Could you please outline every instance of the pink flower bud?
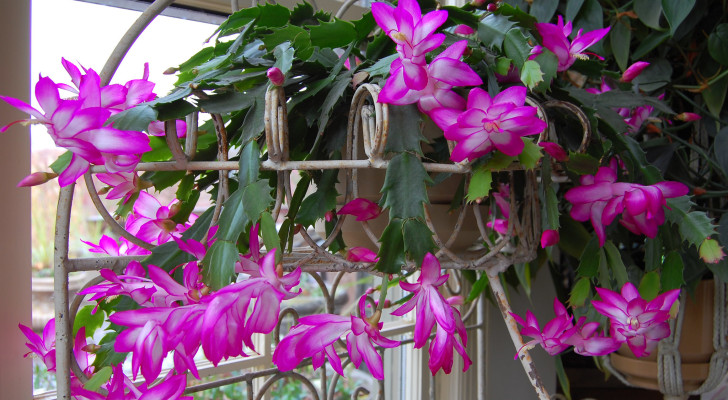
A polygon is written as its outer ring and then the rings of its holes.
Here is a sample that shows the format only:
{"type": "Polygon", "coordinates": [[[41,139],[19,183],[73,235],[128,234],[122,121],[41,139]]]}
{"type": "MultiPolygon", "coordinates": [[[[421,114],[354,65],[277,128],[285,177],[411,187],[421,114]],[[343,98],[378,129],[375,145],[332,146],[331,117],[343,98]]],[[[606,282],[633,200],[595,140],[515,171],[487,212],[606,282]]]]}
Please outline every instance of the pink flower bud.
{"type": "Polygon", "coordinates": [[[325,214],[325,220],[326,222],[330,222],[332,221],[334,217],[334,213],[331,211],[327,211],[325,214]]]}
{"type": "Polygon", "coordinates": [[[496,3],[491,3],[487,5],[487,11],[491,12],[495,12],[497,10],[498,6],[496,3]]]}
{"type": "Polygon", "coordinates": [[[363,247],[351,247],[347,253],[346,260],[353,262],[365,262],[369,263],[376,262],[379,260],[375,252],[363,247]]]}
{"type": "Polygon", "coordinates": [[[57,177],[59,174],[48,172],[36,172],[22,179],[17,185],[17,187],[29,187],[39,185],[57,177]]]}
{"type": "Polygon", "coordinates": [[[648,62],[638,61],[629,66],[625,71],[622,76],[620,80],[622,82],[630,82],[638,76],[646,67],[650,65],[648,62]]]}
{"type": "Polygon", "coordinates": [[[683,113],[676,115],[675,118],[677,120],[686,122],[699,120],[703,117],[695,113],[687,112],[683,112],[683,113]]]}
{"type": "Polygon", "coordinates": [[[725,257],[725,253],[719,243],[714,239],[706,238],[700,246],[699,249],[699,255],[704,262],[713,264],[717,263],[725,257]]]}
{"type": "Polygon", "coordinates": [[[542,233],[541,240],[541,247],[544,248],[554,245],[558,243],[560,238],[557,230],[546,230],[542,233]]]}
{"type": "Polygon", "coordinates": [[[285,80],[285,76],[284,75],[280,69],[276,67],[272,67],[267,70],[267,76],[272,84],[276,86],[282,86],[285,80]]]}
{"type": "Polygon", "coordinates": [[[541,147],[553,158],[557,161],[562,162],[567,161],[569,158],[567,153],[561,146],[556,143],[550,142],[540,142],[539,145],[541,147]]]}
{"type": "Polygon", "coordinates": [[[471,27],[467,25],[461,24],[457,26],[456,26],[454,30],[455,35],[456,34],[463,35],[471,35],[475,33],[475,30],[471,27]]]}

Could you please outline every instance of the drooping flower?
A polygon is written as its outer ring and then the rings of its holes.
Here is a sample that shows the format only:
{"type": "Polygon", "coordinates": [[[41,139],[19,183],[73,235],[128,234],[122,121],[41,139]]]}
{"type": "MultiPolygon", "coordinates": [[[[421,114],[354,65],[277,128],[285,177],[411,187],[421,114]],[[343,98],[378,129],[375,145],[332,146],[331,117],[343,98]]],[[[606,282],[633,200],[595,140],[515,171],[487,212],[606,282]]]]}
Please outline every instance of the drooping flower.
{"type": "Polygon", "coordinates": [[[347,261],[358,262],[363,262],[370,263],[377,262],[379,259],[376,254],[376,253],[369,249],[364,247],[353,247],[348,249],[346,257],[347,261]]]}
{"type": "Polygon", "coordinates": [[[444,131],[446,139],[457,141],[450,158],[455,162],[467,160],[471,161],[496,149],[509,156],[515,156],[521,153],[524,147],[521,137],[541,133],[547,124],[536,116],[536,107],[524,106],[527,90],[524,86],[514,86],[503,91],[493,98],[485,91],[479,88],[475,88],[470,91],[467,102],[467,109],[457,118],[457,122],[444,131]]]}
{"type": "Polygon", "coordinates": [[[402,81],[406,87],[412,90],[423,90],[428,84],[425,55],[432,50],[440,46],[445,38],[445,34],[433,32],[446,21],[448,15],[447,11],[437,10],[430,12],[423,16],[417,0],[400,0],[396,8],[384,3],[376,2],[372,4],[372,14],[376,22],[383,30],[396,44],[402,71],[402,81]]]}
{"type": "Polygon", "coordinates": [[[122,198],[123,198],[123,203],[127,203],[131,196],[145,188],[150,187],[151,183],[140,180],[136,172],[120,172],[116,173],[106,173],[96,174],[96,177],[111,188],[106,195],[106,199],[112,200],[122,198]]]}
{"type": "MultiPolygon", "coordinates": [[[[543,331],[541,330],[537,320],[531,311],[527,311],[526,321],[516,314],[511,313],[512,317],[523,327],[520,334],[524,336],[528,336],[534,339],[526,343],[519,351],[532,348],[539,343],[549,355],[554,355],[558,354],[570,347],[569,340],[575,332],[576,328],[573,323],[573,317],[569,315],[563,304],[555,297],[553,305],[554,311],[556,316],[544,326],[543,331]]],[[[519,355],[517,353],[514,359],[519,355]]]]}
{"type": "Polygon", "coordinates": [[[54,372],[56,364],[55,351],[55,317],[46,323],[41,337],[30,328],[21,324],[18,325],[19,328],[30,342],[25,344],[31,351],[24,356],[26,357],[32,353],[37,355],[43,362],[49,372],[54,372]]]}
{"type": "Polygon", "coordinates": [[[678,197],[687,194],[689,190],[686,186],[678,182],[667,181],[648,186],[633,183],[617,182],[617,164],[614,159],[610,167],[600,167],[595,175],[585,175],[581,177],[581,186],[570,189],[564,196],[573,205],[570,214],[576,221],[585,221],[590,220],[602,247],[606,239],[605,227],[610,224],[618,215],[622,214],[621,224],[635,234],[644,234],[652,239],[656,236],[658,228],[665,220],[664,208],[666,204],[666,198],[678,197]]]}
{"type": "Polygon", "coordinates": [[[421,268],[420,275],[416,284],[400,281],[400,288],[413,293],[412,298],[391,313],[392,315],[401,316],[416,308],[416,318],[414,334],[414,348],[423,347],[430,335],[435,323],[447,332],[451,333],[455,332],[455,321],[452,308],[438,291],[438,287],[444,284],[449,279],[449,274],[441,275],[441,269],[438,259],[429,252],[424,257],[421,268]]]}
{"type": "Polygon", "coordinates": [[[568,161],[569,157],[567,153],[559,144],[552,142],[545,142],[543,141],[538,143],[539,146],[543,148],[546,153],[550,155],[553,159],[559,162],[563,162],[568,161]]]}
{"type": "Polygon", "coordinates": [[[48,172],[35,172],[22,179],[16,186],[19,187],[29,187],[39,185],[47,182],[57,177],[59,174],[48,172]]]}
{"type": "Polygon", "coordinates": [[[447,303],[452,309],[455,321],[455,331],[451,333],[438,324],[435,337],[430,343],[429,350],[430,357],[427,365],[434,376],[440,368],[447,374],[451,372],[453,361],[453,349],[459,353],[463,360],[463,372],[467,371],[472,363],[465,349],[467,342],[467,333],[459,311],[453,305],[458,304],[462,304],[462,298],[457,296],[446,299],[447,303]]]}
{"type": "Polygon", "coordinates": [[[585,356],[602,356],[614,352],[621,346],[620,342],[608,336],[604,336],[599,330],[599,322],[586,322],[586,317],[580,317],[577,323],[575,332],[570,338],[566,340],[567,343],[574,346],[574,351],[578,354],[585,356]]]}
{"type": "MultiPolygon", "coordinates": [[[[502,235],[506,235],[508,231],[508,221],[510,214],[510,205],[509,201],[510,193],[510,184],[499,183],[498,190],[491,193],[491,195],[502,218],[489,218],[489,220],[486,224],[487,227],[494,230],[502,235]]],[[[489,209],[489,215],[494,214],[493,210],[489,209]]]]}
{"type": "MultiPolygon", "coordinates": [[[[451,89],[455,86],[476,86],[482,84],[482,79],[468,65],[460,60],[467,47],[467,41],[463,40],[454,43],[442,52],[428,65],[420,72],[424,74],[425,85],[420,89],[415,89],[407,85],[405,78],[405,64],[399,59],[395,60],[390,67],[390,76],[378,96],[378,102],[399,105],[404,105],[417,103],[420,110],[430,115],[437,122],[437,118],[444,119],[446,115],[436,116],[432,115],[433,110],[442,109],[456,112],[455,117],[466,107],[466,101],[451,89]]],[[[448,126],[437,123],[442,127],[448,126]]]]}
{"type": "Polygon", "coordinates": [[[684,112],[679,114],[674,117],[677,120],[685,122],[700,120],[702,117],[698,114],[690,112],[684,112]]]}
{"type": "Polygon", "coordinates": [[[628,282],[621,288],[621,294],[602,288],[595,288],[602,301],[595,300],[591,303],[598,312],[610,318],[610,331],[613,338],[620,342],[626,342],[636,357],[641,357],[649,355],[656,348],[658,341],[670,335],[668,320],[670,316],[669,311],[680,294],[680,290],[676,289],[665,292],[649,302],[641,298],[637,289],[632,283],[628,282]]]}
{"type": "Polygon", "coordinates": [[[375,203],[364,198],[356,198],[344,205],[338,212],[339,215],[351,215],[355,216],[357,221],[367,221],[378,217],[381,213],[382,209],[375,203]]]}
{"type": "Polygon", "coordinates": [[[172,240],[172,235],[177,235],[181,233],[186,229],[184,225],[176,223],[171,218],[177,213],[179,205],[175,199],[168,206],[162,206],[160,202],[153,196],[146,192],[142,191],[135,203],[133,209],[133,214],[128,217],[126,225],[126,229],[131,233],[143,240],[151,243],[162,244],[172,240]]]}
{"type": "Polygon", "coordinates": [[[639,61],[634,63],[627,68],[622,75],[620,79],[621,82],[630,82],[642,73],[642,71],[650,65],[650,62],[639,61]]]}
{"type": "Polygon", "coordinates": [[[89,251],[93,253],[106,254],[114,256],[150,255],[151,251],[143,248],[131,242],[122,236],[118,242],[112,238],[106,235],[103,235],[98,244],[82,240],[81,241],[89,246],[89,251]]]}
{"type": "Polygon", "coordinates": [[[555,245],[559,242],[559,233],[557,230],[553,230],[549,229],[542,232],[540,243],[542,248],[544,248],[555,245]]]}
{"type": "Polygon", "coordinates": [[[577,58],[583,58],[587,56],[583,52],[589,47],[595,44],[605,36],[606,36],[610,29],[609,27],[584,33],[582,29],[578,31],[574,40],[570,42],[568,38],[572,32],[572,22],[570,21],[565,24],[562,16],[559,15],[557,24],[543,23],[536,23],[535,26],[542,38],[542,42],[543,46],[555,54],[558,60],[558,64],[557,71],[564,71],[573,65],[577,58]]]}
{"type": "MultiPolygon", "coordinates": [[[[165,125],[164,121],[154,121],[149,124],[147,131],[150,135],[157,136],[165,136],[165,125]]],[[[175,120],[175,127],[176,133],[178,138],[183,138],[186,136],[187,126],[186,122],[183,120],[175,120]]]]}
{"type": "Polygon", "coordinates": [[[346,334],[347,349],[353,364],[358,369],[363,361],[375,378],[380,380],[384,379],[382,358],[373,346],[377,345],[386,348],[393,348],[399,346],[400,342],[391,340],[382,336],[380,332],[383,325],[377,318],[368,319],[364,317],[366,309],[366,294],[359,299],[359,307],[360,317],[352,316],[348,318],[343,316],[326,314],[308,316],[301,318],[276,348],[273,354],[273,363],[282,371],[288,371],[294,369],[306,358],[313,357],[314,368],[319,368],[327,357],[331,365],[339,374],[343,375],[341,362],[334,348],[334,343],[346,334]]]}

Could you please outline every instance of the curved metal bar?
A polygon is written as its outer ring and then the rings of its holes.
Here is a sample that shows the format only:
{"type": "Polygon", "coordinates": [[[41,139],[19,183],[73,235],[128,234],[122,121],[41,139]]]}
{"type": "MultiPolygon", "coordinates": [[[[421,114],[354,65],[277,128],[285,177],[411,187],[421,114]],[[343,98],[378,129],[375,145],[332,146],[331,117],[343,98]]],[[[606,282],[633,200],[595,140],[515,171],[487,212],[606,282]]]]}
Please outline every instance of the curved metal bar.
{"type": "MultiPolygon", "coordinates": [[[[82,384],[85,384],[89,379],[81,369],[75,357],[70,357],[70,365],[71,369],[75,376],[79,379],[82,384]]],[[[85,296],[76,294],[74,297],[73,301],[70,305],[68,314],[71,321],[75,320],[78,310],[85,296]]],[[[87,288],[101,283],[106,280],[102,276],[98,276],[93,278],[86,283],[81,290],[81,291],[87,288]]]]}
{"type": "Polygon", "coordinates": [[[287,371],[285,372],[279,372],[267,380],[260,389],[258,394],[255,398],[255,400],[261,400],[269,388],[277,381],[281,379],[288,378],[296,379],[302,383],[309,391],[313,396],[315,400],[321,399],[317,390],[313,385],[310,380],[298,373],[291,371],[287,371]]]}
{"type": "Polygon", "coordinates": [[[342,4],[335,14],[335,18],[342,18],[343,16],[350,7],[355,4],[358,0],[348,0],[342,4]]]}
{"type": "Polygon", "coordinates": [[[588,118],[582,110],[574,104],[557,100],[551,100],[543,103],[543,107],[548,108],[562,108],[574,114],[582,125],[583,133],[582,141],[577,151],[582,154],[586,152],[588,145],[591,140],[591,126],[588,118]]]}
{"type": "Polygon", "coordinates": [[[123,59],[133,44],[150,23],[170,5],[175,1],[173,0],[156,0],[144,11],[126,32],[110,55],[99,75],[101,86],[108,85],[123,59]]]}
{"type": "Polygon", "coordinates": [[[198,118],[200,112],[196,111],[186,117],[187,130],[185,137],[185,153],[188,160],[193,160],[197,150],[198,136],[198,118]]]}

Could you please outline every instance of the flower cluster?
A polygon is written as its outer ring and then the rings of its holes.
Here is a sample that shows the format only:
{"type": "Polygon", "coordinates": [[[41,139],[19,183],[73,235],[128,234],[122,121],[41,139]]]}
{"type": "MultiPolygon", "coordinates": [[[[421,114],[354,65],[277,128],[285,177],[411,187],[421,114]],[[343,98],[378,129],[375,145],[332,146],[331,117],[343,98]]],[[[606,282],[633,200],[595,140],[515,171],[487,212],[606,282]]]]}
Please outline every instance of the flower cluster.
{"type": "Polygon", "coordinates": [[[534,338],[520,350],[533,347],[540,344],[550,355],[556,355],[573,346],[576,353],[587,356],[601,356],[616,351],[623,343],[627,344],[636,357],[647,356],[656,348],[658,341],[670,335],[669,322],[670,310],[680,294],[680,289],[669,290],[650,301],[643,300],[634,285],[628,282],[622,287],[621,294],[602,288],[595,288],[602,300],[591,302],[596,310],[609,318],[611,336],[606,336],[600,331],[598,322],[586,322],[586,317],[580,317],[575,326],[572,317],[558,299],[554,299],[555,318],[550,321],[541,329],[535,316],[528,310],[526,320],[515,314],[510,314],[523,328],[520,334],[534,338]]]}
{"type": "Polygon", "coordinates": [[[450,373],[453,363],[453,348],[463,357],[464,364],[463,371],[469,368],[471,361],[465,351],[465,346],[467,342],[467,335],[458,310],[451,304],[456,304],[462,299],[454,298],[446,300],[437,289],[449,279],[449,274],[441,275],[440,264],[434,255],[427,253],[423,260],[418,280],[416,284],[401,281],[400,286],[403,290],[414,293],[412,298],[391,313],[392,315],[401,316],[411,311],[416,307],[416,318],[414,334],[414,348],[422,348],[430,336],[432,329],[436,326],[436,335],[430,344],[430,354],[429,367],[433,375],[442,368],[446,373],[450,373]]]}
{"type": "MultiPolygon", "coordinates": [[[[121,352],[132,352],[132,371],[134,378],[140,372],[148,382],[159,376],[163,359],[172,351],[176,373],[183,373],[189,369],[193,375],[198,376],[194,360],[195,355],[201,347],[207,358],[216,365],[223,359],[238,356],[246,356],[245,347],[255,351],[251,338],[254,333],[270,333],[277,322],[281,301],[295,297],[299,292],[291,291],[299,282],[301,272],[299,268],[288,274],[284,274],[275,267],[275,249],[259,259],[256,248],[254,261],[258,268],[249,278],[213,292],[201,281],[199,261],[187,262],[183,267],[183,284],[176,282],[167,272],[156,266],[149,264],[146,269],[138,262],[130,262],[124,274],[118,275],[110,270],[101,270],[102,275],[109,282],[84,289],[81,294],[92,294],[91,300],[99,300],[113,296],[123,295],[131,298],[143,308],[116,312],[110,316],[110,322],[128,328],[120,333],[115,343],[115,350],[121,352]]],[[[192,239],[185,241],[177,239],[181,249],[200,259],[204,256],[206,249],[204,245],[192,239]]]]}
{"type": "Polygon", "coordinates": [[[590,220],[599,240],[600,246],[604,245],[606,238],[605,227],[611,224],[618,215],[622,214],[621,224],[633,233],[653,238],[657,235],[658,227],[664,223],[665,219],[664,207],[666,206],[666,198],[672,198],[686,195],[690,189],[682,183],[666,181],[647,186],[635,183],[617,182],[618,162],[612,159],[611,166],[600,167],[596,175],[583,175],[580,179],[581,186],[570,189],[564,196],[573,206],[570,212],[571,217],[578,221],[585,221],[590,220]]]}

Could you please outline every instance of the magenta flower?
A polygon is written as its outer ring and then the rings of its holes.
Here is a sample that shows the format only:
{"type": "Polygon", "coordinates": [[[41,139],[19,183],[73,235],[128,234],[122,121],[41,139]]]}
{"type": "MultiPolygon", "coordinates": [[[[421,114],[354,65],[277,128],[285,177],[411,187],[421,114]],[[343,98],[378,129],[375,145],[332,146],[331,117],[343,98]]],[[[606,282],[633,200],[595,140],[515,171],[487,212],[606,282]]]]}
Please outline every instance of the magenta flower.
{"type": "Polygon", "coordinates": [[[555,245],[559,242],[559,232],[556,230],[544,230],[542,234],[540,242],[542,248],[544,248],[555,245]]]}
{"type": "Polygon", "coordinates": [[[445,130],[445,137],[449,140],[457,141],[450,158],[455,162],[467,160],[471,161],[496,149],[509,156],[516,156],[522,152],[524,145],[521,137],[541,133],[547,124],[536,116],[536,107],[524,106],[527,89],[521,86],[514,86],[503,91],[493,98],[485,91],[479,88],[475,88],[470,91],[467,102],[467,109],[457,118],[457,122],[445,130]]]}
{"type": "Polygon", "coordinates": [[[379,260],[375,252],[364,247],[352,247],[347,251],[346,260],[353,262],[358,262],[373,263],[379,260]]]}
{"type": "Polygon", "coordinates": [[[467,25],[461,24],[455,27],[453,31],[455,34],[467,36],[475,34],[476,31],[471,27],[467,25]]]}
{"type": "Polygon", "coordinates": [[[675,116],[675,119],[681,121],[687,122],[699,120],[702,118],[699,114],[688,112],[684,112],[675,116]]]}
{"type": "Polygon", "coordinates": [[[670,335],[668,320],[670,316],[669,310],[680,295],[680,290],[676,289],[665,292],[648,302],[641,298],[637,289],[632,283],[628,282],[621,288],[621,294],[602,288],[595,288],[602,300],[595,300],[591,303],[598,312],[610,318],[610,331],[613,338],[620,342],[626,342],[636,357],[641,357],[649,355],[656,348],[658,341],[670,335]]]}
{"type": "Polygon", "coordinates": [[[39,185],[47,182],[57,177],[59,174],[48,172],[35,172],[22,179],[16,186],[19,187],[29,187],[39,185]]]}
{"type": "Polygon", "coordinates": [[[402,81],[406,87],[412,90],[423,90],[428,84],[425,56],[430,51],[440,46],[445,39],[445,35],[441,33],[434,34],[435,30],[441,26],[447,19],[447,11],[441,10],[432,11],[423,16],[417,0],[400,0],[396,8],[384,3],[377,2],[372,4],[372,14],[376,22],[391,39],[397,44],[396,48],[400,56],[402,72],[402,81]]]}
{"type": "MultiPolygon", "coordinates": [[[[542,331],[535,316],[529,310],[525,321],[518,315],[511,313],[512,317],[523,327],[520,334],[524,336],[528,336],[534,339],[527,343],[519,350],[519,354],[524,349],[530,349],[539,344],[551,355],[555,355],[560,353],[570,347],[569,339],[574,335],[576,328],[573,324],[573,317],[569,315],[564,305],[555,298],[553,305],[556,317],[547,323],[542,331]]],[[[519,355],[517,353],[514,359],[519,355]]]]}
{"type": "Polygon", "coordinates": [[[372,201],[362,198],[356,198],[344,205],[338,212],[339,215],[351,215],[355,216],[357,221],[367,221],[378,217],[381,213],[381,207],[372,201]]]}
{"type": "Polygon", "coordinates": [[[163,400],[192,400],[193,396],[182,396],[187,384],[186,376],[182,375],[168,375],[160,382],[150,388],[147,382],[137,386],[124,374],[122,364],[117,364],[113,369],[113,374],[109,382],[103,386],[108,392],[108,396],[102,396],[94,392],[99,397],[90,397],[89,400],[163,400]]]}
{"type": "Polygon", "coordinates": [[[572,32],[572,25],[571,20],[565,24],[562,16],[558,16],[558,20],[557,24],[543,23],[535,23],[536,27],[542,38],[542,42],[543,46],[553,52],[557,57],[559,61],[557,71],[563,71],[568,69],[575,62],[577,58],[581,59],[586,57],[584,50],[593,45],[603,38],[610,31],[609,27],[585,33],[580,29],[577,33],[575,38],[571,43],[568,38],[572,32]]]}
{"type": "Polygon", "coordinates": [[[260,269],[259,262],[261,258],[260,255],[260,244],[258,236],[259,228],[259,224],[256,224],[251,227],[249,234],[249,254],[239,256],[239,260],[235,265],[235,273],[244,273],[253,277],[260,277],[260,269]]]}
{"type": "Polygon", "coordinates": [[[106,199],[112,200],[116,199],[123,198],[123,204],[127,203],[131,196],[145,188],[151,186],[150,182],[140,180],[136,172],[120,172],[116,173],[105,173],[97,174],[96,177],[111,188],[106,195],[106,199]]]}
{"type": "Polygon", "coordinates": [[[438,324],[435,337],[430,343],[429,350],[430,356],[428,366],[434,376],[440,368],[447,374],[451,372],[453,361],[453,349],[458,352],[463,359],[463,372],[467,371],[472,363],[465,349],[467,342],[467,333],[459,311],[452,305],[457,304],[462,304],[462,297],[451,297],[446,300],[452,310],[455,322],[455,331],[451,333],[438,324]]]}
{"type": "Polygon", "coordinates": [[[600,167],[596,175],[585,175],[581,177],[581,186],[570,189],[564,196],[573,206],[569,214],[577,221],[585,221],[590,220],[602,247],[606,239],[605,227],[610,224],[618,215],[622,214],[621,224],[635,234],[644,234],[652,239],[656,236],[658,228],[665,220],[664,208],[666,204],[666,198],[678,197],[687,194],[689,190],[686,186],[680,183],[667,181],[648,186],[633,183],[617,182],[617,163],[613,160],[610,167],[600,167]]]}
{"type": "Polygon", "coordinates": [[[621,82],[630,82],[638,76],[639,76],[644,69],[651,64],[648,62],[639,61],[634,63],[627,68],[622,75],[620,79],[621,82]]]}
{"type": "Polygon", "coordinates": [[[276,67],[273,67],[268,69],[266,74],[271,83],[275,86],[282,86],[285,80],[285,76],[284,75],[280,69],[276,67]]]}
{"type": "MultiPolygon", "coordinates": [[[[156,136],[165,136],[165,125],[164,121],[154,121],[149,124],[147,132],[151,135],[156,136]]],[[[175,120],[175,128],[178,138],[184,138],[186,135],[187,125],[184,120],[175,120]]]]}
{"type": "Polygon", "coordinates": [[[171,219],[178,212],[178,204],[176,199],[168,205],[164,206],[154,197],[146,192],[141,191],[133,207],[133,214],[128,217],[126,225],[126,229],[131,233],[143,240],[151,243],[162,244],[172,240],[172,236],[180,234],[186,229],[184,225],[178,224],[171,219]]]}
{"type": "MultiPolygon", "coordinates": [[[[507,234],[508,230],[508,221],[510,214],[510,204],[508,199],[510,196],[510,185],[506,184],[500,183],[498,187],[498,191],[492,192],[491,195],[496,204],[502,218],[491,218],[486,224],[487,227],[503,235],[507,234]]],[[[489,215],[493,215],[493,210],[489,209],[489,215]]]]}
{"type": "Polygon", "coordinates": [[[55,352],[55,320],[53,317],[45,326],[42,334],[42,338],[30,328],[21,324],[18,325],[19,328],[30,342],[25,344],[31,351],[24,356],[26,357],[32,353],[36,354],[43,362],[49,372],[54,372],[56,363],[55,352]]]}
{"type": "Polygon", "coordinates": [[[118,275],[112,270],[108,269],[104,269],[100,270],[100,275],[106,279],[109,283],[104,283],[86,288],[79,292],[80,295],[84,295],[93,294],[88,300],[93,301],[112,296],[123,295],[130,297],[138,304],[144,305],[150,301],[156,289],[154,285],[150,280],[146,278],[146,271],[139,261],[131,261],[126,268],[124,274],[118,275]]]}
{"type": "MultiPolygon", "coordinates": [[[[442,109],[453,111],[459,111],[454,115],[454,119],[466,105],[466,101],[451,89],[455,86],[474,86],[482,84],[482,80],[468,65],[460,60],[467,46],[467,40],[462,40],[451,45],[441,53],[428,65],[421,70],[425,84],[421,89],[415,89],[407,85],[405,77],[405,63],[400,59],[395,60],[390,67],[390,76],[378,96],[378,102],[400,105],[404,105],[417,103],[420,110],[428,114],[435,119],[431,114],[433,110],[442,109]]],[[[439,116],[440,120],[446,116],[439,116]]],[[[442,127],[447,125],[438,125],[442,127]]]]}
{"type": "Polygon", "coordinates": [[[427,253],[423,260],[419,278],[416,284],[401,281],[399,285],[402,289],[413,293],[413,297],[390,314],[397,316],[402,316],[417,307],[414,335],[414,348],[423,347],[430,335],[436,320],[439,327],[450,333],[455,332],[455,321],[452,308],[439,292],[437,288],[447,281],[449,274],[441,275],[440,263],[434,255],[427,253]]]}
{"type": "Polygon", "coordinates": [[[567,153],[561,146],[556,143],[552,142],[540,142],[537,144],[545,150],[553,159],[559,162],[563,162],[568,161],[569,157],[567,153]]]}
{"type": "Polygon", "coordinates": [[[614,352],[621,346],[620,342],[599,332],[599,322],[586,322],[586,317],[580,317],[577,323],[575,332],[566,342],[574,346],[574,351],[578,354],[585,356],[602,356],[614,352]]]}
{"type": "Polygon", "coordinates": [[[106,235],[103,235],[98,244],[82,240],[81,241],[89,246],[89,251],[93,253],[105,254],[113,256],[150,255],[151,251],[143,248],[129,241],[123,237],[119,238],[118,242],[106,235]]]}
{"type": "MultiPolygon", "coordinates": [[[[294,369],[306,358],[312,357],[314,368],[319,368],[327,357],[334,371],[343,376],[342,366],[333,344],[342,336],[346,335],[347,349],[353,364],[357,369],[364,362],[373,376],[381,381],[384,377],[382,360],[374,345],[389,348],[399,347],[400,342],[387,339],[380,334],[383,323],[365,318],[352,316],[348,318],[343,316],[327,314],[302,317],[276,348],[273,354],[273,363],[282,371],[288,371],[294,369]]],[[[366,294],[359,299],[359,307],[360,315],[365,315],[366,294]]]]}

